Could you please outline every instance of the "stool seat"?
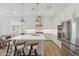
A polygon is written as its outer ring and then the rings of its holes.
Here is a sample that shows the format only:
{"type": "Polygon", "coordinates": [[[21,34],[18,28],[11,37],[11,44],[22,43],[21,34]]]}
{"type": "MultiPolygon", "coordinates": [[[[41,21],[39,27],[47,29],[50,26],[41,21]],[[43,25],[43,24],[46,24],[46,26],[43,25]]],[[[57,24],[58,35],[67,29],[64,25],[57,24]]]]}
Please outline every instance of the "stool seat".
{"type": "Polygon", "coordinates": [[[17,46],[23,45],[27,42],[23,41],[21,42],[22,41],[19,42],[18,40],[15,44],[17,46]]]}
{"type": "Polygon", "coordinates": [[[24,44],[22,45],[17,46],[17,50],[24,48],[24,44]]]}
{"type": "Polygon", "coordinates": [[[28,49],[31,49],[31,45],[33,49],[37,49],[38,42],[34,42],[36,43],[28,43],[27,46],[28,44],[28,49]]]}
{"type": "Polygon", "coordinates": [[[29,43],[26,45],[34,45],[32,46],[37,45],[38,45],[38,42],[34,42],[36,43],[29,43]]]}
{"type": "Polygon", "coordinates": [[[26,41],[18,40],[20,41],[15,41],[14,43],[14,47],[15,45],[17,49],[21,49],[24,48],[26,41]]]}
{"type": "Polygon", "coordinates": [[[6,36],[5,39],[10,39],[12,37],[10,36],[6,36]]]}

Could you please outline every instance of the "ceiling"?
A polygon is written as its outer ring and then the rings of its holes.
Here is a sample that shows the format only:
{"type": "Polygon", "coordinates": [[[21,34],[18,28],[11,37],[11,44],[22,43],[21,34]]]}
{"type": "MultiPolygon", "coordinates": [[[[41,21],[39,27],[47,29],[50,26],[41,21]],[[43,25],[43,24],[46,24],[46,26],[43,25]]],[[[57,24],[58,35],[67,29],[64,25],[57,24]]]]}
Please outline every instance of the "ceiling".
{"type": "MultiPolygon", "coordinates": [[[[71,4],[65,3],[41,3],[39,4],[38,5],[38,15],[45,16],[54,16],[65,8],[71,4]]],[[[22,14],[22,4],[20,3],[0,3],[0,16],[21,16],[22,14]]],[[[23,6],[23,15],[26,16],[36,16],[37,14],[37,4],[33,3],[24,3],[23,6]]]]}

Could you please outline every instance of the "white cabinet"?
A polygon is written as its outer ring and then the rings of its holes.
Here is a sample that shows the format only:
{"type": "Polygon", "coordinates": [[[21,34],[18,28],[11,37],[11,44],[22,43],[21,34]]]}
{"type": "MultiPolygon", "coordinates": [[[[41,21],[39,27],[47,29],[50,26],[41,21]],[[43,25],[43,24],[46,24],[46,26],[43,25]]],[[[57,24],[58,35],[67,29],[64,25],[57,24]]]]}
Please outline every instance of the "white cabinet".
{"type": "Polygon", "coordinates": [[[11,25],[11,31],[13,35],[17,35],[21,33],[21,24],[19,22],[15,21],[16,22],[12,22],[11,25]]]}
{"type": "Polygon", "coordinates": [[[26,27],[25,25],[27,24],[17,21],[13,21],[11,24],[11,30],[12,34],[16,35],[25,33],[26,27]]]}

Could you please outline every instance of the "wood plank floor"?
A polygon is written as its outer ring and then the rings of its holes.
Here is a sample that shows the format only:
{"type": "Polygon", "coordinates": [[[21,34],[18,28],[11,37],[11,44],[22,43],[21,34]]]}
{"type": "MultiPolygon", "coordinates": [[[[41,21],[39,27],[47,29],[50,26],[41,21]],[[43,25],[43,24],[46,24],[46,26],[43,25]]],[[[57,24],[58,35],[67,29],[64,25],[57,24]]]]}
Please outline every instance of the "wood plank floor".
{"type": "Polygon", "coordinates": [[[72,56],[72,54],[65,50],[56,46],[54,42],[47,40],[45,41],[44,42],[44,56],[72,56]]]}

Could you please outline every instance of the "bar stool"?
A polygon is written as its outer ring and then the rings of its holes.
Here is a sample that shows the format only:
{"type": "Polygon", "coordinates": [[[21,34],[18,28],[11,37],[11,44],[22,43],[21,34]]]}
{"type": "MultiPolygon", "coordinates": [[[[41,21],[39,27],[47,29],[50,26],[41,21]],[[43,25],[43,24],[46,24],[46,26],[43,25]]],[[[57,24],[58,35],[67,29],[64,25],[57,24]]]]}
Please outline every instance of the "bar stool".
{"type": "Polygon", "coordinates": [[[26,41],[21,41],[23,40],[16,41],[15,39],[14,46],[15,47],[14,56],[18,55],[16,56],[25,56],[24,48],[26,41]]]}
{"type": "Polygon", "coordinates": [[[37,50],[38,42],[35,42],[31,43],[33,42],[30,43],[29,41],[28,46],[29,52],[28,56],[38,56],[37,50]]]}
{"type": "Polygon", "coordinates": [[[11,40],[7,40],[6,42],[8,47],[7,48],[6,56],[8,56],[12,55],[12,41],[11,40]]]}
{"type": "Polygon", "coordinates": [[[5,37],[6,42],[8,46],[9,49],[9,47],[12,43],[11,40],[8,39],[11,39],[12,36],[9,35],[5,37]]]}
{"type": "Polygon", "coordinates": [[[6,41],[0,38],[0,48],[3,48],[1,49],[5,48],[6,44],[6,41]]]}

